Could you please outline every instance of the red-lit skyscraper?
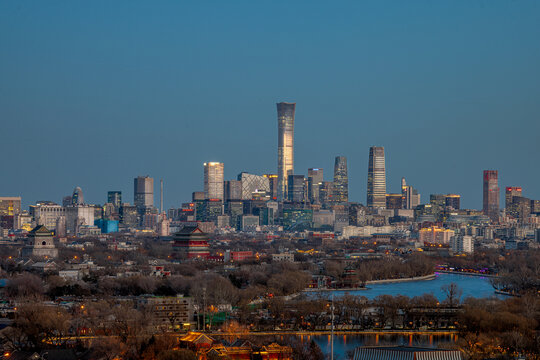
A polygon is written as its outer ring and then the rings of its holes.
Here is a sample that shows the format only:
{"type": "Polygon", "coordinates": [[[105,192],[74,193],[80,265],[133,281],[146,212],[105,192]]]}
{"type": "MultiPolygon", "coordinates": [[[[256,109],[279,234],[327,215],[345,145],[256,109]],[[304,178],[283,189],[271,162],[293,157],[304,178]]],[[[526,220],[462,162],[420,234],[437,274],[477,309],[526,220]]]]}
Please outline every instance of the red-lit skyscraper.
{"type": "Polygon", "coordinates": [[[505,208],[509,208],[511,205],[514,197],[521,197],[522,195],[522,188],[520,187],[506,187],[505,198],[505,208]]]}
{"type": "Polygon", "coordinates": [[[499,204],[500,192],[498,184],[498,170],[484,170],[483,175],[483,209],[484,215],[488,216],[493,222],[499,222],[499,204]]]}

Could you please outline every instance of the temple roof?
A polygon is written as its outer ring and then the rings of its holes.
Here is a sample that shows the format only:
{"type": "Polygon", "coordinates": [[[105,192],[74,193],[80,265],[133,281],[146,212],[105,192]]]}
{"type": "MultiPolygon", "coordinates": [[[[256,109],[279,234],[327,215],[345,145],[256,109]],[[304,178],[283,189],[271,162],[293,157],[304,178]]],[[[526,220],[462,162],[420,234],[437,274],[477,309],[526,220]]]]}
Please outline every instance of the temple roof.
{"type": "Polygon", "coordinates": [[[49,230],[43,225],[39,225],[37,226],[28,233],[31,235],[48,235],[48,236],[52,235],[52,232],[49,230]]]}

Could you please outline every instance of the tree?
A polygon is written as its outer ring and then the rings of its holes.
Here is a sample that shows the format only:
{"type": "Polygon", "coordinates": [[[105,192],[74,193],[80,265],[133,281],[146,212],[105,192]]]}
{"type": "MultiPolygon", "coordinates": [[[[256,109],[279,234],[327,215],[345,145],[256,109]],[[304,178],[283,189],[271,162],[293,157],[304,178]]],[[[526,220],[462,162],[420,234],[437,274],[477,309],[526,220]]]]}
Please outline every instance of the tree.
{"type": "Polygon", "coordinates": [[[37,276],[27,272],[25,272],[10,279],[6,287],[6,295],[11,298],[26,299],[35,299],[40,297],[44,294],[45,290],[44,285],[41,279],[37,276]]]}
{"type": "Polygon", "coordinates": [[[445,303],[450,307],[454,307],[458,305],[459,305],[461,296],[462,296],[463,291],[458,286],[456,283],[449,283],[451,284],[446,284],[441,287],[441,290],[446,294],[446,298],[445,303]]]}

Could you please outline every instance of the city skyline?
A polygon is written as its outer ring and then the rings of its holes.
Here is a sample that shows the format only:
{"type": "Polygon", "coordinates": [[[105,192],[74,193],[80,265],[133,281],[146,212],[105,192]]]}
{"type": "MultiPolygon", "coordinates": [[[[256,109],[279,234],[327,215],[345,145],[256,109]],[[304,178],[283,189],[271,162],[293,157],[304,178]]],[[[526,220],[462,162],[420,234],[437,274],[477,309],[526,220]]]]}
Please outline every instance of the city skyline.
{"type": "Polygon", "coordinates": [[[540,171],[521,154],[539,154],[540,146],[534,136],[540,131],[538,95],[540,50],[535,39],[539,2],[508,3],[503,1],[438,4],[347,4],[342,8],[320,3],[306,12],[301,4],[288,4],[284,15],[281,7],[265,5],[240,7],[218,5],[210,10],[203,5],[163,4],[164,18],[148,16],[145,4],[133,1],[128,8],[120,4],[91,7],[36,4],[32,6],[0,3],[0,28],[6,56],[0,57],[0,117],[2,124],[0,151],[9,155],[8,175],[0,178],[1,195],[22,195],[25,206],[47,198],[59,202],[77,186],[83,188],[87,202],[102,203],[107,190],[122,190],[126,201],[131,202],[131,180],[140,173],[165,180],[165,208],[175,206],[201,184],[200,164],[211,160],[226,163],[225,178],[232,179],[242,171],[257,174],[276,172],[276,101],[293,101],[298,104],[295,122],[295,170],[303,174],[315,166],[331,171],[335,155],[342,155],[348,158],[349,200],[365,202],[367,158],[363,155],[370,145],[386,147],[388,193],[399,193],[399,178],[404,177],[421,193],[460,193],[463,207],[481,208],[482,196],[478,175],[484,169],[498,169],[500,186],[522,186],[525,197],[540,198],[537,181],[540,171]],[[451,146],[441,146],[441,138],[452,139],[451,146]],[[42,159],[36,149],[43,144],[46,156],[42,159]],[[31,168],[41,174],[39,178],[27,172],[31,168]],[[301,24],[296,16],[304,13],[301,24]]]}

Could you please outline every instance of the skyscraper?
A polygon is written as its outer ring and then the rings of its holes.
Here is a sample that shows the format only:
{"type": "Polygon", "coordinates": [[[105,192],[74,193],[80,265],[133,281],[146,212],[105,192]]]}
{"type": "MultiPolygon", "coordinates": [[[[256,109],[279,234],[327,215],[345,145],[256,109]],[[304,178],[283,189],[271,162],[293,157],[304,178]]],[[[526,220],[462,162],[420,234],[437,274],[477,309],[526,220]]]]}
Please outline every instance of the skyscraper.
{"type": "Polygon", "coordinates": [[[121,191],[109,191],[107,195],[107,202],[112,204],[115,208],[117,210],[119,209],[122,203],[122,195],[121,191]]]}
{"type": "Polygon", "coordinates": [[[294,131],[295,103],[279,102],[281,103],[277,103],[278,121],[278,201],[286,200],[288,185],[287,186],[288,176],[294,174],[294,131]]]}
{"type": "Polygon", "coordinates": [[[334,175],[334,200],[337,202],[348,202],[348,180],[347,161],[346,157],[342,156],[338,156],[335,158],[334,175]]]}
{"type": "Polygon", "coordinates": [[[148,176],[139,176],[136,178],[134,178],[134,205],[139,209],[150,208],[154,206],[154,179],[148,176]]]}
{"type": "Polygon", "coordinates": [[[76,187],[73,192],[72,199],[72,204],[75,205],[80,205],[84,204],[84,198],[82,190],[80,187],[76,187]]]}
{"type": "Polygon", "coordinates": [[[224,200],[228,201],[235,200],[241,200],[242,198],[242,182],[238,180],[227,180],[229,181],[224,181],[224,200]]]}
{"type": "Polygon", "coordinates": [[[385,160],[384,147],[376,147],[374,146],[370,148],[369,159],[368,174],[367,197],[367,206],[374,208],[385,208],[386,204],[386,187],[385,164],[385,160]]]}
{"type": "Polygon", "coordinates": [[[513,197],[517,196],[521,197],[522,195],[522,188],[520,187],[506,187],[505,196],[505,208],[507,208],[511,205],[513,201],[513,197]]]}
{"type": "Polygon", "coordinates": [[[224,200],[224,164],[219,162],[209,162],[204,164],[204,185],[205,199],[215,199],[224,200]]]}
{"type": "Polygon", "coordinates": [[[455,210],[459,210],[460,208],[460,200],[461,196],[457,194],[447,194],[446,197],[445,203],[446,207],[450,207],[454,209],[455,210]]]}
{"type": "Polygon", "coordinates": [[[420,194],[418,194],[418,191],[411,186],[406,184],[406,181],[404,177],[401,179],[402,194],[404,197],[404,204],[403,208],[406,209],[415,209],[420,203],[420,194]]]}
{"type": "Polygon", "coordinates": [[[289,201],[296,202],[304,202],[304,175],[288,175],[288,189],[287,193],[289,201]]]}
{"type": "Polygon", "coordinates": [[[264,174],[263,176],[269,179],[270,193],[270,195],[273,200],[277,200],[278,180],[278,175],[276,174],[264,174]]]}
{"type": "Polygon", "coordinates": [[[484,170],[483,175],[483,209],[484,215],[488,216],[493,222],[498,222],[499,218],[499,199],[498,174],[498,170],[484,170]]]}
{"type": "Polygon", "coordinates": [[[324,180],[323,173],[323,168],[308,168],[308,198],[311,203],[320,203],[320,190],[324,180]]]}
{"type": "Polygon", "coordinates": [[[238,181],[241,181],[242,193],[241,200],[250,200],[254,198],[254,194],[258,193],[265,196],[270,196],[270,183],[268,178],[264,176],[251,174],[246,172],[243,172],[238,175],[238,181]]]}

